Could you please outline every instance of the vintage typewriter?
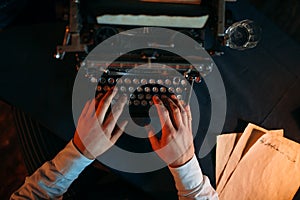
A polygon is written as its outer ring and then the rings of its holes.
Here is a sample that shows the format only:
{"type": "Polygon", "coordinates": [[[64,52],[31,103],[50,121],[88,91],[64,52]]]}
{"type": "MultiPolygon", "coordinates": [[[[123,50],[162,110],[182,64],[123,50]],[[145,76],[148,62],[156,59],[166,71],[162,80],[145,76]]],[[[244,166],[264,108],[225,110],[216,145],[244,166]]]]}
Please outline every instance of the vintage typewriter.
{"type": "MultiPolygon", "coordinates": [[[[94,59],[90,55],[88,60],[85,60],[86,56],[99,44],[109,38],[123,31],[136,29],[142,27],[144,31],[143,34],[148,36],[152,34],[152,44],[166,46],[171,49],[173,45],[177,45],[178,39],[175,34],[171,42],[162,44],[162,41],[155,41],[157,38],[154,32],[151,32],[151,27],[166,27],[184,34],[194,39],[198,44],[195,48],[203,49],[205,44],[205,29],[211,26],[212,20],[214,25],[214,31],[216,38],[221,36],[224,32],[224,0],[218,0],[213,4],[197,1],[179,1],[182,3],[158,2],[153,0],[141,1],[132,0],[102,1],[87,1],[82,4],[78,1],[73,0],[70,4],[70,22],[66,29],[65,38],[63,44],[57,47],[56,59],[63,59],[65,52],[72,52],[76,54],[79,62],[78,67],[86,69],[86,77],[92,82],[96,83],[95,96],[100,93],[104,93],[114,86],[117,86],[119,91],[112,103],[116,102],[120,94],[126,94],[128,97],[128,107],[132,118],[138,124],[142,126],[149,123],[149,108],[153,105],[152,98],[153,95],[163,96],[164,95],[169,96],[175,94],[182,104],[188,104],[190,99],[193,85],[198,84],[202,81],[202,77],[210,73],[213,68],[213,61],[209,59],[200,59],[199,66],[194,66],[182,57],[166,50],[155,48],[155,45],[150,45],[146,48],[131,51],[124,54],[120,51],[120,57],[109,64],[104,60],[94,59]],[[218,15],[212,14],[218,11],[218,15]]],[[[116,38],[113,45],[121,47],[120,49],[130,46],[130,39],[120,39],[116,38]]]]}
{"type": "Polygon", "coordinates": [[[193,85],[201,83],[203,75],[205,76],[211,72],[213,68],[213,62],[209,59],[200,62],[197,68],[185,60],[167,51],[152,49],[143,49],[130,52],[120,57],[109,65],[104,60],[87,60],[82,67],[84,67],[86,71],[86,77],[92,82],[96,83],[95,96],[96,96],[100,93],[104,93],[114,86],[118,86],[118,92],[112,103],[113,105],[123,93],[128,97],[128,106],[131,117],[138,124],[142,126],[150,122],[149,115],[149,109],[153,104],[152,98],[154,94],[160,97],[175,95],[180,100],[183,105],[187,105],[190,100],[193,85]]]}

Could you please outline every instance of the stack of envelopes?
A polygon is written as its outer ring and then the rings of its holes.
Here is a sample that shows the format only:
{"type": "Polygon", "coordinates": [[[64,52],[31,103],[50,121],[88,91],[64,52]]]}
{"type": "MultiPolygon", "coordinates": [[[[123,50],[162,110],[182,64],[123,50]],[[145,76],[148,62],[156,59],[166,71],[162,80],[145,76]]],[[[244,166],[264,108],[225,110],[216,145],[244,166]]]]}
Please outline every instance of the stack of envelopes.
{"type": "Polygon", "coordinates": [[[283,130],[267,130],[250,123],[246,128],[243,133],[222,134],[217,137],[216,160],[216,179],[217,191],[221,200],[251,199],[260,200],[279,200],[292,199],[300,186],[300,144],[283,137],[283,130]]]}

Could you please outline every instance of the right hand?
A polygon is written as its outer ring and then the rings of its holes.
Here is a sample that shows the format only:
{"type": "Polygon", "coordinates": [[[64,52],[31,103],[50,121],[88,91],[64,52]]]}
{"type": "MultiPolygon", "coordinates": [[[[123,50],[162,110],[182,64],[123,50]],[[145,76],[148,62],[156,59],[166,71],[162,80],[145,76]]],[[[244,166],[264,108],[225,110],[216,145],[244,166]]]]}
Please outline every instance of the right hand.
{"type": "Polygon", "coordinates": [[[166,96],[161,99],[156,96],[153,97],[153,101],[157,110],[162,128],[162,135],[160,140],[155,135],[153,130],[148,126],[149,139],[153,149],[159,156],[163,160],[171,167],[179,167],[183,165],[187,162],[192,158],[194,154],[194,150],[192,130],[192,124],[191,122],[192,118],[190,109],[189,104],[184,108],[176,97],[172,94],[171,98],[166,97],[166,96]]]}

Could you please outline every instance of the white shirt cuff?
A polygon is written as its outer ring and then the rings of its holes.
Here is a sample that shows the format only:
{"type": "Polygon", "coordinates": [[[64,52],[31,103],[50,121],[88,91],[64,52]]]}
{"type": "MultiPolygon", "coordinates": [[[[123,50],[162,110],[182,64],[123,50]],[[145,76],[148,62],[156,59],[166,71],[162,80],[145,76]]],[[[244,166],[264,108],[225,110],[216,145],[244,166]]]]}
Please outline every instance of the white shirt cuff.
{"type": "Polygon", "coordinates": [[[201,184],[203,180],[203,175],[201,169],[197,160],[196,156],[194,155],[192,159],[182,166],[175,168],[169,167],[170,170],[175,180],[177,190],[189,190],[193,189],[201,184]]]}
{"type": "Polygon", "coordinates": [[[94,160],[89,159],[80,153],[74,145],[72,141],[70,141],[63,150],[58,153],[56,157],[52,160],[52,162],[60,173],[63,174],[64,177],[68,179],[73,179],[77,178],[79,173],[84,170],[84,168],[91,164],[94,160]]]}

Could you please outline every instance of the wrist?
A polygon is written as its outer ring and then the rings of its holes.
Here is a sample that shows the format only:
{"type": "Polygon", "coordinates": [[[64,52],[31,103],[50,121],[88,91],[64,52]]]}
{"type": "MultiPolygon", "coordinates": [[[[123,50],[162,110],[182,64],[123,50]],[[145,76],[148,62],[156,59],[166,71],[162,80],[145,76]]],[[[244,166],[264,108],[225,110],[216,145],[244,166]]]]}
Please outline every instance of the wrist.
{"type": "Polygon", "coordinates": [[[93,154],[90,154],[86,148],[77,134],[75,134],[74,139],[73,137],[72,141],[76,149],[84,156],[89,159],[94,160],[95,158],[95,157],[91,155],[93,154]]]}
{"type": "Polygon", "coordinates": [[[173,162],[168,165],[169,167],[173,168],[177,168],[182,166],[189,162],[193,157],[194,155],[194,148],[195,147],[191,146],[186,153],[185,153],[179,158],[173,162]]]}
{"type": "Polygon", "coordinates": [[[193,157],[192,155],[190,158],[180,158],[174,162],[168,165],[169,167],[173,168],[177,168],[182,166],[189,162],[193,157]]]}

